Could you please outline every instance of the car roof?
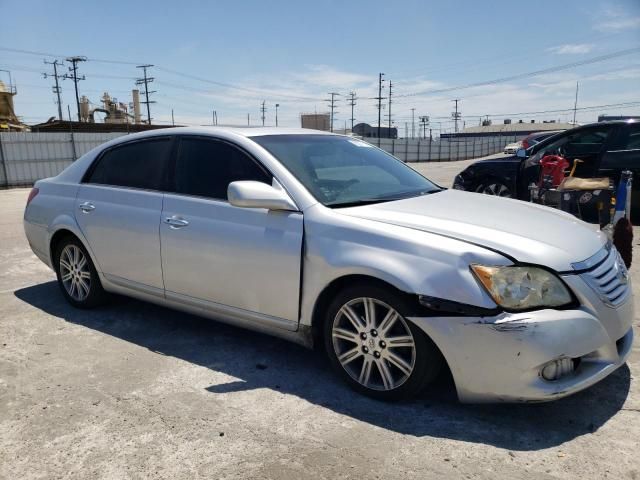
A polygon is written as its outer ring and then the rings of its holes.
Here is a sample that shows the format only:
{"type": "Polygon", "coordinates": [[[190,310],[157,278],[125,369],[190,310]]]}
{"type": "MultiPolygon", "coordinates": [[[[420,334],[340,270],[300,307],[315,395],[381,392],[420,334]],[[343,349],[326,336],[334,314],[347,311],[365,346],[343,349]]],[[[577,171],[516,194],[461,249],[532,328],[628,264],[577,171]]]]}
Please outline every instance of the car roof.
{"type": "Polygon", "coordinates": [[[213,135],[221,133],[226,134],[234,134],[249,138],[253,137],[271,135],[339,135],[331,132],[317,130],[298,128],[268,127],[228,127],[206,126],[199,126],[197,127],[175,127],[163,128],[145,131],[134,135],[137,137],[141,137],[172,134],[190,134],[213,135]]]}

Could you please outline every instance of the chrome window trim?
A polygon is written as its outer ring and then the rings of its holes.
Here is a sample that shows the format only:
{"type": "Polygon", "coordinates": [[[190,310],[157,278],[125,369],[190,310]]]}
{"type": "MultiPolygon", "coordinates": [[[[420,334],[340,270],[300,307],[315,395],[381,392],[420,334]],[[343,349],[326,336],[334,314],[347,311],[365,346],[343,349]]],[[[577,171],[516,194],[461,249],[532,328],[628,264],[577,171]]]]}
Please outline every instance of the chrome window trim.
{"type": "Polygon", "coordinates": [[[609,240],[601,249],[592,256],[583,261],[572,263],[572,268],[576,271],[584,271],[589,270],[593,268],[604,261],[608,256],[612,246],[612,244],[609,240]]]}

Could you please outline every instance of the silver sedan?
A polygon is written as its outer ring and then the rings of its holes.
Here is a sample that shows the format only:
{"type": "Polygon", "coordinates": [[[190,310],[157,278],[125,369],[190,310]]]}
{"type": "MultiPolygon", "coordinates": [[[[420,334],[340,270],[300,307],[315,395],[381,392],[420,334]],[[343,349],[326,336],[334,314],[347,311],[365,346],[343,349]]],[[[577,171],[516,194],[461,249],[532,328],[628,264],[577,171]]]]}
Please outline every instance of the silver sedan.
{"type": "Polygon", "coordinates": [[[121,137],[89,152],[56,177],[38,181],[30,194],[24,218],[25,233],[35,254],[56,272],[63,296],[78,308],[94,307],[107,300],[111,291],[283,337],[305,345],[323,347],[336,371],[355,389],[377,398],[394,399],[419,394],[444,369],[451,371],[460,401],[546,401],[569,395],[600,381],[624,363],[632,345],[633,300],[626,267],[604,235],[565,213],[522,202],[441,188],[379,148],[353,138],[305,130],[264,129],[175,128],[121,137]]]}

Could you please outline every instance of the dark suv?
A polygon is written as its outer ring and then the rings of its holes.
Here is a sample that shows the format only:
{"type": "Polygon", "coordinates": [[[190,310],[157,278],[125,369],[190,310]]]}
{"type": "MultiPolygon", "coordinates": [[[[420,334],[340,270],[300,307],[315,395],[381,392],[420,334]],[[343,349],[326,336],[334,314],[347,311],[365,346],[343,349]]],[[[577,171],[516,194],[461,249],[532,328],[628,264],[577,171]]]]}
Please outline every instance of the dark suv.
{"type": "Polygon", "coordinates": [[[532,182],[537,183],[540,176],[540,160],[547,154],[559,155],[567,159],[572,169],[575,159],[583,160],[577,164],[574,176],[586,178],[595,177],[611,177],[617,183],[621,171],[627,169],[633,172],[635,179],[633,183],[632,206],[635,215],[640,214],[640,197],[637,192],[640,188],[640,123],[630,120],[624,121],[604,122],[577,127],[554,135],[526,149],[519,150],[514,156],[479,161],[469,166],[455,177],[453,188],[458,189],[525,200],[529,200],[529,186],[532,182]]]}

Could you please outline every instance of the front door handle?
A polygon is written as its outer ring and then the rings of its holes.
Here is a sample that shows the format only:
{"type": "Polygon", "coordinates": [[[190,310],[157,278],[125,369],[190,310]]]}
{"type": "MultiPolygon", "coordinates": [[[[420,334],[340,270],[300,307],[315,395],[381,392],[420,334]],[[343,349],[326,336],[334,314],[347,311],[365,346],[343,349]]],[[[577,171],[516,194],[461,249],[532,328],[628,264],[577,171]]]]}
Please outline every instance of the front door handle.
{"type": "Polygon", "coordinates": [[[186,220],[180,217],[176,216],[172,216],[164,219],[164,223],[168,224],[172,229],[176,229],[188,226],[189,222],[186,220]]]}
{"type": "Polygon", "coordinates": [[[84,213],[89,213],[95,210],[95,205],[89,202],[85,202],[79,205],[79,209],[84,213]]]}

